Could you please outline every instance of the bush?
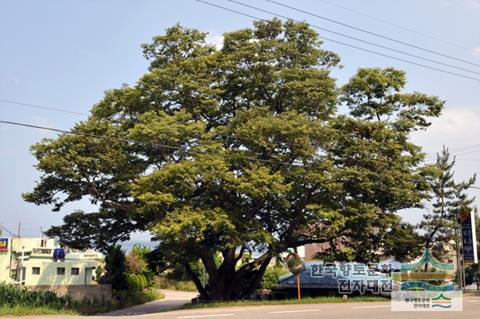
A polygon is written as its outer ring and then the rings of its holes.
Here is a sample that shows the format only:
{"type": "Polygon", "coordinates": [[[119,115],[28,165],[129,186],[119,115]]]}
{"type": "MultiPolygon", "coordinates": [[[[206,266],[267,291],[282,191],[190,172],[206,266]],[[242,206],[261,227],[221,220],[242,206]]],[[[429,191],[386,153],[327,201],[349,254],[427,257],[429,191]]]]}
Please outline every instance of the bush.
{"type": "Polygon", "coordinates": [[[477,285],[477,289],[480,289],[480,264],[472,264],[465,268],[465,280],[467,285],[470,285],[475,283],[477,285]]]}
{"type": "Polygon", "coordinates": [[[86,315],[101,313],[132,306],[163,298],[164,296],[154,288],[131,291],[113,291],[113,301],[103,301],[86,299],[81,301],[74,301],[67,297],[61,296],[54,292],[42,292],[32,291],[25,287],[21,287],[10,285],[0,284],[0,314],[18,314],[24,315],[33,314],[66,313],[73,314],[78,313],[86,315]]]}
{"type": "Polygon", "coordinates": [[[150,286],[146,276],[143,274],[128,274],[127,277],[127,284],[128,290],[135,291],[143,290],[144,289],[150,286]]]}
{"type": "Polygon", "coordinates": [[[147,288],[148,284],[147,280],[144,274],[140,274],[138,275],[137,275],[139,279],[141,289],[143,289],[147,288]]]}
{"type": "Polygon", "coordinates": [[[53,309],[65,309],[69,306],[71,302],[69,298],[61,296],[55,292],[45,291],[32,291],[25,287],[21,287],[10,285],[0,284],[0,306],[14,307],[18,306],[33,307],[47,307],[53,309]]]}
{"type": "Polygon", "coordinates": [[[129,291],[141,290],[140,289],[138,279],[136,274],[128,274],[126,278],[127,283],[127,287],[129,291]]]}
{"type": "Polygon", "coordinates": [[[281,266],[276,265],[267,268],[264,275],[262,280],[261,283],[262,288],[267,289],[276,289],[278,286],[278,277],[288,272],[289,271],[285,268],[281,266]]]}
{"type": "Polygon", "coordinates": [[[165,289],[183,291],[196,292],[197,288],[196,287],[192,281],[184,280],[176,280],[170,279],[164,276],[155,276],[153,286],[160,289],[165,289]]]}
{"type": "Polygon", "coordinates": [[[117,246],[113,246],[105,257],[105,272],[104,276],[100,279],[100,283],[111,284],[114,290],[123,290],[127,288],[126,269],[125,253],[118,244],[117,246]]]}

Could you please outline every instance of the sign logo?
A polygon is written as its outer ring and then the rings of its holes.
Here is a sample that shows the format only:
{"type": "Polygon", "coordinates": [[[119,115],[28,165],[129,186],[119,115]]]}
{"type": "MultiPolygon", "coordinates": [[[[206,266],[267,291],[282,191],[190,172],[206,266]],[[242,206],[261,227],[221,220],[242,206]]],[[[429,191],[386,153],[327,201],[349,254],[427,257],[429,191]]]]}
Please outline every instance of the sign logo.
{"type": "Polygon", "coordinates": [[[392,276],[398,281],[400,289],[391,293],[391,311],[463,311],[463,295],[462,291],[457,289],[453,281],[454,277],[454,265],[450,263],[443,263],[433,257],[429,250],[425,250],[421,258],[417,261],[411,264],[401,264],[401,272],[392,276]],[[426,272],[424,266],[429,264],[436,272],[426,272]]]}
{"type": "Polygon", "coordinates": [[[4,252],[8,251],[8,238],[0,238],[0,252],[4,252]]]}
{"type": "Polygon", "coordinates": [[[452,298],[445,297],[442,293],[437,297],[436,298],[432,298],[432,308],[442,308],[447,309],[452,307],[452,298]]]}

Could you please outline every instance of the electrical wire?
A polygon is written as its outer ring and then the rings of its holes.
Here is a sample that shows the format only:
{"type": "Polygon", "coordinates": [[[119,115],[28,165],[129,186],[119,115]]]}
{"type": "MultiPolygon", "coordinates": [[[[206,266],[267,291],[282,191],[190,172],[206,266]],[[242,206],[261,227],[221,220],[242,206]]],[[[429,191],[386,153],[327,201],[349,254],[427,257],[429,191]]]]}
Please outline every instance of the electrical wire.
{"type": "Polygon", "coordinates": [[[16,236],[16,234],[12,232],[2,225],[0,223],[0,228],[4,230],[10,234],[10,235],[15,236],[16,236]]]}
{"type": "Polygon", "coordinates": [[[10,104],[16,105],[33,108],[47,110],[65,113],[77,115],[87,116],[90,114],[80,112],[72,111],[64,109],[54,107],[46,106],[35,104],[27,103],[16,101],[4,99],[0,99],[0,102],[10,104]]]}
{"type": "MultiPolygon", "coordinates": [[[[368,49],[337,40],[321,36],[321,39],[334,43],[335,43],[362,51],[395,60],[427,69],[459,77],[475,81],[480,83],[480,79],[461,74],[419,63],[409,60],[368,49]]],[[[230,12],[247,17],[257,20],[262,21],[267,21],[264,19],[260,18],[253,15],[229,8],[203,0],[195,0],[195,1],[230,12]]],[[[297,19],[293,21],[298,21],[297,19]]]]}
{"type": "MultiPolygon", "coordinates": [[[[480,75],[480,72],[468,69],[447,63],[432,59],[422,56],[397,49],[353,36],[340,32],[332,30],[309,23],[310,26],[316,29],[357,41],[386,50],[397,53],[412,57],[444,66],[470,73],[480,75]]],[[[265,13],[280,17],[284,19],[288,19],[294,21],[300,22],[300,21],[284,15],[279,14],[273,11],[267,10],[254,6],[239,1],[233,0],[227,0],[230,2],[252,9],[265,13]]],[[[265,0],[275,3],[277,2],[269,0],[265,0]]],[[[305,11],[301,10],[301,12],[308,13],[305,11]]],[[[294,8],[289,6],[288,6],[290,8],[294,8]]]]}
{"type": "MultiPolygon", "coordinates": [[[[90,137],[94,138],[115,140],[134,144],[146,145],[146,144],[131,140],[121,138],[105,136],[106,135],[100,135],[84,133],[80,133],[66,130],[36,125],[25,123],[9,121],[0,120],[0,123],[10,125],[39,129],[64,134],[69,134],[73,135],[90,137]]],[[[275,160],[261,159],[252,157],[244,156],[238,156],[231,154],[224,154],[224,155],[251,161],[256,162],[261,162],[273,164],[278,164],[287,166],[300,167],[300,165],[275,160]]],[[[183,147],[155,143],[151,143],[152,146],[160,148],[164,148],[173,150],[182,151],[186,153],[195,154],[207,154],[208,152],[192,150],[185,150],[183,147]]]]}
{"type": "MultiPolygon", "coordinates": [[[[6,121],[0,120],[0,123],[19,126],[39,129],[51,131],[59,133],[77,135],[82,136],[86,136],[98,138],[104,138],[118,140],[126,141],[128,140],[118,138],[114,138],[105,136],[90,134],[86,134],[80,133],[59,129],[42,126],[34,125],[25,123],[6,121]]],[[[236,157],[256,162],[265,162],[269,163],[285,165],[289,166],[300,167],[299,165],[278,161],[267,160],[249,157],[241,156],[236,157]]],[[[157,144],[153,144],[157,147],[163,147],[171,149],[180,150],[184,150],[184,148],[167,145],[157,144]]],[[[1,225],[0,227],[9,233],[13,236],[17,236],[12,232],[8,230],[8,229],[1,225]]],[[[479,189],[480,187],[475,186],[470,186],[470,188],[479,189]]],[[[133,141],[135,143],[139,142],[133,141]]],[[[194,153],[193,151],[190,153],[194,153]]]]}
{"type": "Polygon", "coordinates": [[[330,1],[322,0],[316,0],[324,3],[328,5],[342,9],[346,11],[352,12],[358,15],[364,16],[381,23],[392,26],[401,30],[409,32],[420,36],[426,38],[433,40],[455,47],[469,50],[470,48],[454,43],[423,33],[417,31],[395,23],[385,20],[379,18],[375,16],[367,14],[363,12],[344,6],[338,4],[330,1]]]}
{"type": "Polygon", "coordinates": [[[318,18],[339,25],[377,37],[403,45],[413,48],[439,56],[450,59],[460,62],[475,66],[480,67],[480,64],[475,63],[470,61],[459,58],[446,54],[419,46],[387,36],[374,32],[361,28],[333,19],[329,18],[301,9],[297,7],[291,6],[278,1],[272,0],[265,0],[265,1],[273,3],[279,6],[318,18]]]}

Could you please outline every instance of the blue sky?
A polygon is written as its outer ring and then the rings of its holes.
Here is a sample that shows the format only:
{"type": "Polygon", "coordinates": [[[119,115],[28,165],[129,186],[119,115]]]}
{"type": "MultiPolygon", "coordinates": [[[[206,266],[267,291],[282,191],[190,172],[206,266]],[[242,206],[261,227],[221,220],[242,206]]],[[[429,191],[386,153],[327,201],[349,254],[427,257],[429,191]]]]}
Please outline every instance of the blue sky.
{"type": "MultiPolygon", "coordinates": [[[[193,0],[162,1],[158,0],[79,0],[75,1],[45,0],[2,0],[0,4],[0,98],[61,108],[79,112],[87,112],[93,104],[101,99],[105,90],[118,87],[123,83],[133,84],[146,70],[147,64],[142,56],[140,45],[176,23],[210,32],[209,41],[220,44],[223,32],[251,26],[250,19],[203,5],[193,0]]],[[[328,17],[480,64],[480,0],[356,0],[300,1],[280,0],[286,3],[328,17]],[[381,22],[366,15],[401,26],[400,28],[381,22]]],[[[326,42],[324,46],[340,54],[344,68],[334,73],[340,85],[352,76],[356,69],[363,66],[396,66],[408,72],[408,90],[415,90],[439,96],[447,101],[444,115],[433,124],[430,130],[415,135],[414,140],[425,147],[426,153],[435,153],[444,144],[453,148],[480,143],[480,83],[439,73],[338,45],[326,42]]],[[[22,201],[20,193],[31,190],[39,175],[33,166],[35,162],[29,151],[29,146],[52,133],[32,129],[0,125],[0,224],[14,231],[21,221],[23,235],[30,236],[39,235],[40,230],[61,222],[64,213],[88,207],[85,203],[70,205],[62,212],[53,214],[47,206],[39,207],[22,201]]],[[[28,108],[0,102],[0,119],[68,129],[77,121],[82,120],[82,116],[28,108]]],[[[310,23],[437,59],[480,72],[480,68],[461,64],[407,48],[304,15],[289,11],[262,0],[243,0],[249,3],[298,19],[305,19],[310,23]]],[[[458,155],[457,178],[463,179],[478,171],[480,164],[480,152],[458,155]]],[[[222,0],[210,1],[263,17],[268,16],[222,0]]],[[[410,221],[417,221],[420,215],[414,212],[405,214],[410,221]]]]}

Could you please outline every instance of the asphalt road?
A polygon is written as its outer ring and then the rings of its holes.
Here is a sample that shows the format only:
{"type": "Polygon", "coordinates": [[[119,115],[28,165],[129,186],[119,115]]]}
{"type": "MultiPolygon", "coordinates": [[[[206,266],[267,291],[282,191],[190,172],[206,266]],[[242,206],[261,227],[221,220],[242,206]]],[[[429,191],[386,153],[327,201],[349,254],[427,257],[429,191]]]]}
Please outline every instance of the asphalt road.
{"type": "Polygon", "coordinates": [[[188,292],[168,290],[161,290],[165,297],[164,299],[158,300],[135,306],[129,308],[116,310],[102,315],[105,316],[110,316],[125,317],[136,316],[146,314],[163,312],[169,310],[178,308],[183,305],[191,302],[192,299],[197,296],[197,292],[188,292]]]}
{"type": "MultiPolygon", "coordinates": [[[[114,314],[92,317],[88,318],[100,318],[104,319],[123,318],[152,319],[220,319],[224,318],[229,319],[298,319],[303,318],[350,319],[421,319],[425,318],[430,319],[480,319],[480,297],[464,297],[464,310],[461,312],[453,312],[449,311],[441,312],[391,312],[389,302],[362,302],[340,303],[307,304],[303,305],[272,305],[244,307],[236,307],[201,309],[183,310],[172,311],[160,313],[151,313],[135,315],[119,316],[119,314],[114,314]]],[[[37,316],[31,318],[40,319],[72,319],[76,317],[62,316],[37,316]]]]}

